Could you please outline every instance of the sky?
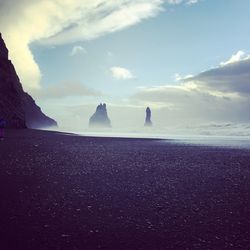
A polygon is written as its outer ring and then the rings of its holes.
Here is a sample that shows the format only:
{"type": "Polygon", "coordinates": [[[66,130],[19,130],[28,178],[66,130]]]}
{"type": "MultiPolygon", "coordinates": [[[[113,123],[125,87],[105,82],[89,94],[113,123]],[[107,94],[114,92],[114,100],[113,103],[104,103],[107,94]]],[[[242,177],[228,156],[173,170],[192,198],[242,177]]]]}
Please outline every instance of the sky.
{"type": "Polygon", "coordinates": [[[0,0],[0,30],[10,51],[10,57],[15,66],[25,90],[31,94],[44,112],[58,121],[59,125],[67,130],[79,130],[88,128],[88,120],[100,102],[107,102],[108,112],[114,128],[140,128],[144,122],[146,107],[150,105],[154,127],[163,128],[182,126],[191,127],[207,124],[246,124],[250,122],[249,110],[250,106],[250,36],[249,32],[250,14],[250,1],[244,0],[99,0],[0,0]]]}

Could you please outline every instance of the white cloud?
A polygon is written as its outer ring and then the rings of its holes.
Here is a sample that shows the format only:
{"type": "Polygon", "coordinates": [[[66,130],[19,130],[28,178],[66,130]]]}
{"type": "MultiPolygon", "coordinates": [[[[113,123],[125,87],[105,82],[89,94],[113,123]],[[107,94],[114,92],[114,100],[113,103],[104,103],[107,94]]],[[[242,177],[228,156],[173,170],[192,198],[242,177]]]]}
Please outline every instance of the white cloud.
{"type": "Polygon", "coordinates": [[[128,69],[120,67],[112,67],[110,70],[112,75],[115,79],[122,80],[126,80],[135,78],[134,76],[128,69]]]}
{"type": "Polygon", "coordinates": [[[81,54],[86,54],[87,53],[86,49],[81,46],[77,45],[73,47],[70,53],[70,56],[73,56],[81,54]]]}
{"type": "Polygon", "coordinates": [[[194,76],[191,74],[184,76],[182,76],[178,73],[176,73],[175,76],[175,81],[181,81],[186,80],[192,77],[194,76]]]}
{"type": "Polygon", "coordinates": [[[234,63],[244,60],[250,59],[250,55],[245,55],[247,54],[243,51],[239,50],[237,53],[232,55],[229,60],[225,62],[221,62],[220,65],[223,66],[233,63],[234,63]]]}
{"type": "Polygon", "coordinates": [[[33,55],[30,50],[29,45],[33,42],[50,45],[56,45],[93,39],[97,37],[129,27],[138,23],[145,19],[156,16],[163,8],[163,4],[176,4],[187,2],[183,0],[83,0],[26,0],[0,0],[0,29],[10,51],[10,57],[14,63],[25,89],[39,88],[41,73],[33,55]]]}
{"type": "Polygon", "coordinates": [[[50,45],[55,45],[68,43],[92,39],[104,34],[117,31],[135,24],[144,19],[155,16],[162,9],[163,1],[159,0],[112,0],[108,1],[100,0],[77,0],[73,1],[67,0],[1,0],[0,5],[0,29],[10,51],[10,57],[13,61],[23,84],[26,90],[28,89],[39,88],[41,73],[39,67],[34,58],[30,50],[29,45],[33,42],[39,42],[50,45]]]}
{"type": "Polygon", "coordinates": [[[192,5],[198,3],[199,0],[188,0],[186,4],[188,5],[192,5]]]}
{"type": "Polygon", "coordinates": [[[110,1],[103,1],[93,1],[93,3],[90,0],[87,7],[87,10],[82,11],[86,14],[83,15],[66,30],[63,32],[49,38],[44,41],[45,44],[59,44],[70,43],[76,41],[93,39],[107,33],[111,33],[120,30],[138,23],[147,18],[153,17],[159,13],[162,9],[164,1],[160,0],[138,0],[130,1],[132,0],[110,1]],[[89,7],[91,9],[88,11],[89,7]]]}

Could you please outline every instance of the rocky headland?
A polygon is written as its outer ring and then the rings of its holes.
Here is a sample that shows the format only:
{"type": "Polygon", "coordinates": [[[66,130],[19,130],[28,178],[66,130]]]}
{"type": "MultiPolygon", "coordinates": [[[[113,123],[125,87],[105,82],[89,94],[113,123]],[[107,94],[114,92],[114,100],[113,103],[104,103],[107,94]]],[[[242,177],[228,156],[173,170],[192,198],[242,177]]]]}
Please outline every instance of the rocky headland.
{"type": "Polygon", "coordinates": [[[16,72],[14,66],[9,58],[8,50],[0,32],[0,117],[6,121],[6,127],[11,128],[39,128],[57,126],[57,122],[45,115],[37,105],[31,96],[23,90],[22,85],[16,72]]]}

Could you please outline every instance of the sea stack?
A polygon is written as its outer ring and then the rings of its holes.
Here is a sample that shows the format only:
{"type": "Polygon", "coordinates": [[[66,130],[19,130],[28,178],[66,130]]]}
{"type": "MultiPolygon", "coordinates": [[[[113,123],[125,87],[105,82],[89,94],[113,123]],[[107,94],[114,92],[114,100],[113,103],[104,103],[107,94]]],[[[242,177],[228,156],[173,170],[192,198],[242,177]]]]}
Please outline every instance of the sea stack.
{"type": "Polygon", "coordinates": [[[147,107],[146,110],[146,116],[144,126],[147,127],[151,127],[152,126],[151,115],[151,111],[149,107],[147,107]]]}
{"type": "Polygon", "coordinates": [[[107,112],[107,108],[105,103],[103,104],[99,104],[96,109],[96,112],[90,117],[89,124],[90,127],[111,128],[111,122],[108,116],[107,112]]]}
{"type": "Polygon", "coordinates": [[[56,121],[46,116],[36,104],[32,97],[23,90],[22,85],[12,63],[8,57],[8,50],[2,37],[0,32],[0,117],[6,121],[6,128],[41,128],[46,127],[57,126],[56,121]]]}

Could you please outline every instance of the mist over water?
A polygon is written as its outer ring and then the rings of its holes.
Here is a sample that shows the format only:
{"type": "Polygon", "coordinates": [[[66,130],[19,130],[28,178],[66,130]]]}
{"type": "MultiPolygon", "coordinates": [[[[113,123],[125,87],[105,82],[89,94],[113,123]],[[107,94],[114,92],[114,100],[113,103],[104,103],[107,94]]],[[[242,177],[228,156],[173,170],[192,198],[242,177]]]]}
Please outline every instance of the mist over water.
{"type": "Polygon", "coordinates": [[[140,126],[128,128],[117,127],[107,128],[90,128],[86,127],[81,129],[74,129],[60,128],[55,130],[66,133],[79,135],[84,136],[107,137],[141,138],[164,139],[180,143],[202,145],[220,146],[229,147],[237,147],[250,148],[250,124],[218,123],[209,123],[211,124],[193,125],[182,125],[177,126],[161,127],[157,126],[149,127],[140,126]]]}

